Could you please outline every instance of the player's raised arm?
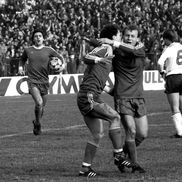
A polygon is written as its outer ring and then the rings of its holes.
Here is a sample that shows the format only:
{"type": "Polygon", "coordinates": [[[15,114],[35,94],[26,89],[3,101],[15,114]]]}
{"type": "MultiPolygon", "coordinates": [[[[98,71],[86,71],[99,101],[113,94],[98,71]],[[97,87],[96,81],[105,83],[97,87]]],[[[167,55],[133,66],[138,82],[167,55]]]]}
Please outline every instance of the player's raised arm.
{"type": "Polygon", "coordinates": [[[95,64],[102,60],[103,59],[99,57],[94,55],[87,54],[83,59],[84,63],[87,64],[95,64]]]}
{"type": "Polygon", "coordinates": [[[114,56],[113,55],[113,51],[111,46],[104,44],[106,45],[104,45],[97,47],[85,56],[84,59],[85,64],[95,64],[100,62],[105,63],[110,62],[114,56]]]}
{"type": "Polygon", "coordinates": [[[136,46],[127,43],[121,42],[116,41],[105,38],[103,38],[98,40],[102,43],[104,43],[109,44],[116,48],[121,49],[123,51],[124,51],[128,53],[132,53],[134,55],[138,56],[142,57],[141,56],[145,57],[144,44],[140,42],[135,45],[136,46]]]}

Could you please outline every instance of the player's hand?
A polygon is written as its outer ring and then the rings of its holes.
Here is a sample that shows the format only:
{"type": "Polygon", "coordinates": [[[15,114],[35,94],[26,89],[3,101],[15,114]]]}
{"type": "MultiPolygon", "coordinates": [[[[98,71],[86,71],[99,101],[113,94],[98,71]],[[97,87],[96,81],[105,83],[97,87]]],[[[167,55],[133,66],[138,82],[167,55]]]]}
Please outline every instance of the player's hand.
{"type": "Polygon", "coordinates": [[[61,73],[65,68],[65,64],[64,64],[59,68],[54,70],[56,74],[57,73],[61,73]]]}
{"type": "Polygon", "coordinates": [[[108,63],[110,64],[111,63],[114,56],[113,54],[113,56],[109,56],[99,59],[97,63],[109,64],[108,63]]]}
{"type": "Polygon", "coordinates": [[[138,42],[138,44],[134,47],[137,49],[139,49],[145,46],[144,45],[142,42],[138,42]]]}
{"type": "Polygon", "coordinates": [[[110,55],[110,56],[105,57],[106,59],[111,60],[115,57],[114,55],[110,55]]]}
{"type": "Polygon", "coordinates": [[[114,87],[111,87],[107,85],[105,86],[103,91],[112,96],[114,96],[114,87]]]}
{"type": "Polygon", "coordinates": [[[18,75],[21,76],[25,76],[25,72],[24,71],[22,72],[18,72],[18,75]]]}
{"type": "Polygon", "coordinates": [[[108,44],[113,45],[113,40],[111,40],[107,38],[102,38],[97,40],[99,41],[99,42],[103,44],[108,44]]]}
{"type": "Polygon", "coordinates": [[[23,68],[21,67],[19,67],[18,74],[19,75],[24,76],[25,74],[25,72],[23,68]]]}
{"type": "Polygon", "coordinates": [[[161,71],[160,74],[163,79],[166,80],[166,71],[161,71]]]}

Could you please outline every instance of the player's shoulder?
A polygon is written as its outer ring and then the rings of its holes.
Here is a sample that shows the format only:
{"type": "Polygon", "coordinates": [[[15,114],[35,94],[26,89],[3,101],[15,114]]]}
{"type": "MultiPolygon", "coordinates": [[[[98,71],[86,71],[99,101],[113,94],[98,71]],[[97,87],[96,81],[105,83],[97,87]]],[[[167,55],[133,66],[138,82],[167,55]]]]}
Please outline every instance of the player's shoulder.
{"type": "Polygon", "coordinates": [[[167,47],[170,48],[182,47],[182,44],[178,42],[174,42],[172,43],[167,47]]]}
{"type": "Polygon", "coordinates": [[[177,42],[175,43],[177,47],[182,48],[182,44],[179,42],[177,42]]]}
{"type": "Polygon", "coordinates": [[[179,52],[177,51],[182,50],[182,44],[181,44],[178,42],[174,42],[169,45],[170,46],[165,47],[163,52],[165,52],[165,54],[169,54],[173,53],[176,54],[176,52],[179,52]]]}
{"type": "Polygon", "coordinates": [[[34,46],[30,46],[25,48],[24,47],[24,52],[29,52],[33,50],[34,48],[34,46]]]}
{"type": "Polygon", "coordinates": [[[102,44],[101,46],[97,47],[96,48],[92,50],[91,54],[99,57],[105,57],[109,55],[112,55],[113,54],[112,47],[110,45],[106,44],[102,44]]]}
{"type": "Polygon", "coordinates": [[[25,47],[25,50],[29,50],[34,48],[33,44],[32,46],[25,47]]]}
{"type": "Polygon", "coordinates": [[[50,51],[55,51],[55,49],[50,46],[44,46],[43,48],[50,51]]]}

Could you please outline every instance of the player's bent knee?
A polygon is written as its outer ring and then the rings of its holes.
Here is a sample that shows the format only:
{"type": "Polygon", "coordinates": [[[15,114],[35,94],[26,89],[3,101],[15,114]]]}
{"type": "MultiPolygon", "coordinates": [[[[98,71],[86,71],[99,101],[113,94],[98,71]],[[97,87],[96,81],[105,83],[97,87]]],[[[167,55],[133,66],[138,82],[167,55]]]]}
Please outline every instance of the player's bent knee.
{"type": "Polygon", "coordinates": [[[120,118],[121,119],[119,114],[116,114],[113,120],[111,120],[110,125],[110,129],[115,129],[120,128],[121,124],[120,120],[121,122],[120,118]]]}
{"type": "Polygon", "coordinates": [[[43,102],[39,102],[38,104],[37,102],[35,107],[38,109],[43,108],[43,102]]]}
{"type": "Polygon", "coordinates": [[[131,139],[135,139],[136,135],[136,130],[132,129],[134,130],[130,130],[130,129],[126,131],[127,138],[131,139]]]}
{"type": "Polygon", "coordinates": [[[144,139],[143,140],[147,138],[148,136],[148,132],[144,132],[146,133],[142,133],[140,137],[144,139]]]}
{"type": "Polygon", "coordinates": [[[121,119],[120,115],[117,113],[115,116],[114,120],[115,122],[119,122],[120,124],[121,119]]]}
{"type": "Polygon", "coordinates": [[[110,128],[111,130],[114,129],[120,128],[121,126],[120,120],[113,120],[111,123],[109,130],[110,128]]]}
{"type": "Polygon", "coordinates": [[[138,136],[145,139],[146,138],[148,137],[148,128],[143,128],[143,130],[142,130],[138,133],[137,131],[137,136],[138,136]]]}
{"type": "Polygon", "coordinates": [[[97,133],[93,134],[93,140],[96,145],[99,145],[100,141],[104,136],[104,133],[97,133]]]}

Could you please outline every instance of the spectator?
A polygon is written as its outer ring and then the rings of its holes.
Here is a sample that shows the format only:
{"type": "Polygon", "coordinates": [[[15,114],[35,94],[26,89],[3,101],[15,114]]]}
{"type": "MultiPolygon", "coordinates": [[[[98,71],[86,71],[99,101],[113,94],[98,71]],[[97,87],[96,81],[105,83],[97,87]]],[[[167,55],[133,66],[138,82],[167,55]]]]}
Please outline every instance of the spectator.
{"type": "MultiPolygon", "coordinates": [[[[170,28],[177,32],[180,37],[182,37],[182,20],[181,16],[182,12],[182,2],[179,0],[140,0],[136,1],[130,0],[93,0],[77,0],[73,1],[69,0],[53,0],[55,1],[47,0],[46,1],[40,0],[27,0],[25,1],[18,0],[14,1],[9,1],[7,4],[0,7],[0,38],[6,47],[9,48],[12,41],[17,51],[21,45],[30,45],[30,41],[28,38],[33,30],[37,25],[45,28],[45,32],[47,32],[47,39],[45,43],[50,46],[54,44],[53,39],[56,39],[56,44],[65,45],[68,51],[70,49],[69,44],[71,41],[71,46],[76,52],[76,64],[81,63],[80,58],[77,54],[80,52],[81,46],[78,46],[80,37],[86,36],[87,38],[93,37],[97,38],[100,30],[107,22],[114,22],[124,28],[128,23],[137,24],[142,31],[142,35],[141,40],[145,43],[149,54],[161,54],[160,38],[163,32],[166,28],[170,28]],[[154,53],[152,52],[154,45],[159,45],[154,53]]],[[[155,70],[155,66],[150,68],[155,70]]]]}
{"type": "Polygon", "coordinates": [[[67,74],[68,73],[67,69],[67,65],[69,61],[69,57],[68,52],[66,49],[66,46],[62,46],[62,50],[61,48],[60,53],[64,58],[65,62],[65,70],[63,70],[63,74],[67,74]]]}

